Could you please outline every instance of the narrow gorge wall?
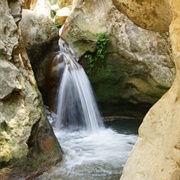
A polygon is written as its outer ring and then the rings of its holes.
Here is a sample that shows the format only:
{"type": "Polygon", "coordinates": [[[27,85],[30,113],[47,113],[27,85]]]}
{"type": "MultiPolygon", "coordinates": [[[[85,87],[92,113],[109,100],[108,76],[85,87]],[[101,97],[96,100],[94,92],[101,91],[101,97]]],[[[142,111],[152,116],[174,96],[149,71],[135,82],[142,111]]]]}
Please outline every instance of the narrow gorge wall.
{"type": "MultiPolygon", "coordinates": [[[[145,117],[141,126],[139,130],[139,137],[128,160],[124,169],[123,174],[121,178],[123,180],[129,180],[133,179],[138,180],[179,180],[180,178],[180,116],[180,51],[180,0],[175,0],[173,1],[169,0],[170,9],[167,9],[167,11],[171,10],[172,14],[172,21],[169,28],[170,36],[172,47],[174,60],[176,67],[176,77],[174,82],[172,86],[168,92],[151,108],[145,117]]],[[[127,3],[126,7],[133,6],[127,3]]],[[[145,2],[141,0],[141,4],[145,4],[145,2]]],[[[166,1],[162,1],[162,3],[169,3],[166,1]]],[[[119,4],[124,1],[119,0],[119,4]]],[[[157,1],[149,1],[155,3],[157,1]]],[[[136,11],[135,9],[132,10],[136,11]]]]}
{"type": "Polygon", "coordinates": [[[4,0],[0,2],[0,11],[1,15],[0,22],[0,179],[18,179],[21,177],[26,178],[35,176],[51,166],[61,159],[61,149],[47,120],[44,111],[42,99],[37,87],[33,72],[23,43],[19,26],[19,22],[21,19],[21,12],[22,0],[4,0]]]}

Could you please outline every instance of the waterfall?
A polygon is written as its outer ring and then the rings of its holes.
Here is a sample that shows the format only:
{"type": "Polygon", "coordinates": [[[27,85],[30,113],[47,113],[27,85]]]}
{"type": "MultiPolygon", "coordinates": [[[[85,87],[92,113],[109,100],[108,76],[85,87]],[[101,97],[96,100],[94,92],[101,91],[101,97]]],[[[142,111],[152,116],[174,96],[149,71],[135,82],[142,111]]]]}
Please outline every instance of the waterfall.
{"type": "Polygon", "coordinates": [[[63,71],[62,79],[60,79],[58,92],[57,103],[57,118],[55,126],[56,129],[62,129],[66,128],[70,130],[80,130],[84,129],[90,132],[96,131],[103,127],[104,127],[103,122],[94,97],[91,85],[85,72],[81,65],[76,61],[78,60],[72,48],[64,41],[60,38],[59,43],[60,51],[58,57],[58,72],[63,71]]]}
{"type": "Polygon", "coordinates": [[[119,180],[122,170],[136,140],[138,135],[132,133],[134,131],[128,132],[125,124],[125,130],[122,130],[122,125],[120,129],[118,124],[114,124],[114,131],[111,124],[108,128],[104,128],[103,122],[96,103],[90,83],[82,67],[77,63],[77,59],[72,48],[66,44],[63,40],[59,40],[60,52],[57,57],[58,65],[58,71],[62,78],[59,81],[57,104],[57,115],[54,132],[63,149],[64,155],[62,162],[50,170],[39,177],[38,180],[67,179],[80,180],[89,179],[87,180],[93,179],[100,180],[104,179],[109,180],[107,179],[119,180]]]}

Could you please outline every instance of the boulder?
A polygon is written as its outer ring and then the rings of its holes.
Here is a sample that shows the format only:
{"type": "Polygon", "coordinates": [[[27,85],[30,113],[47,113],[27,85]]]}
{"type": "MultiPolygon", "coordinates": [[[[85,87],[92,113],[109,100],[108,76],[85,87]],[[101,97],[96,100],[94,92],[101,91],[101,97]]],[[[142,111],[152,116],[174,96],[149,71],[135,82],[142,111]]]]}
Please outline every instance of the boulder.
{"type": "Polygon", "coordinates": [[[40,66],[45,57],[51,52],[58,50],[58,29],[55,24],[50,17],[49,17],[45,15],[40,12],[28,10],[23,9],[22,14],[22,20],[20,23],[22,34],[23,40],[29,57],[36,77],[38,78],[36,73],[37,73],[40,68],[40,66]]]}

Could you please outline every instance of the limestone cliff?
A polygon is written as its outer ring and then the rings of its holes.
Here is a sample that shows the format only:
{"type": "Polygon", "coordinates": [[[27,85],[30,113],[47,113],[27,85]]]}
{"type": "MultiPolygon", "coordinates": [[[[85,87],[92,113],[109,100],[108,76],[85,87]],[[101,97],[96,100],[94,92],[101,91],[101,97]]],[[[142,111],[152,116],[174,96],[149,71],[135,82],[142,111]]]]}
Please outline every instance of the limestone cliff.
{"type": "MultiPolygon", "coordinates": [[[[174,82],[172,86],[168,92],[151,108],[145,117],[141,126],[139,130],[139,137],[137,142],[128,160],[123,172],[121,179],[124,180],[136,179],[137,180],[161,180],[178,180],[180,177],[180,116],[180,74],[180,30],[180,0],[175,0],[173,1],[169,0],[169,5],[173,17],[169,28],[170,36],[172,47],[174,60],[176,67],[176,77],[174,82]]],[[[130,11],[135,11],[135,5],[133,10],[133,4],[128,0],[126,7],[126,14],[130,11]],[[132,7],[129,10],[128,7],[132,7]]],[[[140,6],[143,10],[143,5],[148,5],[145,9],[151,6],[146,2],[142,0],[140,6]]],[[[162,5],[168,3],[167,1],[161,1],[162,5]]],[[[156,6],[157,1],[153,0],[155,1],[151,1],[156,6]]],[[[123,3],[123,1],[119,0],[119,4],[123,3]]],[[[163,12],[157,12],[163,16],[163,12]]],[[[115,3],[117,5],[117,1],[114,1],[115,3]]],[[[150,16],[147,13],[146,16],[150,16]]],[[[169,23],[167,18],[167,24],[169,23]]],[[[160,26],[162,25],[160,20],[160,26]]],[[[169,9],[166,10],[169,12],[169,9]]],[[[135,22],[137,18],[136,16],[135,22]]]]}
{"type": "Polygon", "coordinates": [[[23,43],[19,26],[19,22],[21,19],[21,0],[4,1],[0,1],[0,12],[2,15],[0,20],[1,24],[0,29],[0,72],[0,137],[0,179],[13,179],[22,177],[25,178],[35,176],[45,169],[47,169],[50,165],[54,164],[61,159],[61,149],[47,120],[45,115],[41,96],[39,92],[35,81],[33,72],[23,43]]]}

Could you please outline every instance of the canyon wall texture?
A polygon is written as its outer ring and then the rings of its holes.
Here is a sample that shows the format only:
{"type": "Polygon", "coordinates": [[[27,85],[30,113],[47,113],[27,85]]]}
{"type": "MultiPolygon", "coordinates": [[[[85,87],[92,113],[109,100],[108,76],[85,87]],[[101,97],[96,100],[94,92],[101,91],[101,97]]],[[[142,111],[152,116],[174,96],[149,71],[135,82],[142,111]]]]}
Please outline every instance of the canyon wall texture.
{"type": "MultiPolygon", "coordinates": [[[[173,1],[169,0],[169,5],[172,15],[172,21],[169,28],[171,43],[172,44],[173,56],[176,67],[176,77],[172,86],[168,92],[151,108],[145,117],[141,126],[139,130],[139,137],[127,162],[122,175],[121,179],[124,180],[136,179],[137,180],[160,180],[178,180],[180,177],[180,117],[180,50],[180,0],[175,0],[173,1]]],[[[128,4],[127,7],[132,7],[132,4],[128,4]]],[[[162,1],[162,3],[167,3],[167,1],[162,1]]],[[[120,3],[124,1],[119,0],[119,4],[120,3]]],[[[145,5],[144,1],[140,1],[145,5]]],[[[155,3],[158,1],[152,1],[155,3]]],[[[135,12],[138,9],[134,9],[135,12]]],[[[158,14],[161,14],[160,10],[158,14]]],[[[169,12],[169,9],[166,10],[169,12]]],[[[128,13],[129,11],[125,12],[128,13]]]]}
{"type": "Polygon", "coordinates": [[[35,176],[52,165],[61,160],[61,149],[56,139],[51,127],[48,122],[45,115],[42,99],[36,84],[33,72],[23,43],[19,26],[19,22],[21,19],[21,12],[22,0],[16,0],[8,1],[4,0],[0,2],[0,14],[1,12],[0,27],[0,78],[0,179],[15,179],[35,176]]]}
{"type": "Polygon", "coordinates": [[[128,17],[135,23],[139,26],[145,29],[160,32],[168,32],[169,26],[172,19],[172,11],[171,11],[169,3],[168,4],[167,0],[156,0],[158,1],[152,0],[112,0],[114,4],[117,8],[118,9],[128,17]]]}

